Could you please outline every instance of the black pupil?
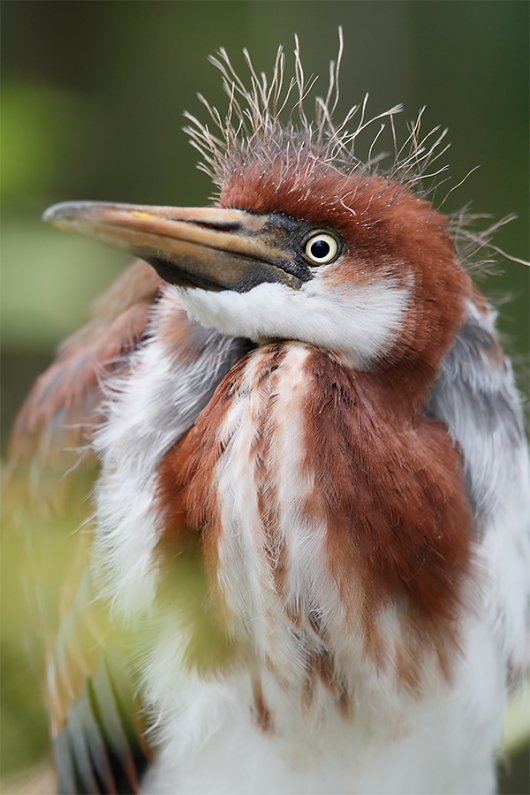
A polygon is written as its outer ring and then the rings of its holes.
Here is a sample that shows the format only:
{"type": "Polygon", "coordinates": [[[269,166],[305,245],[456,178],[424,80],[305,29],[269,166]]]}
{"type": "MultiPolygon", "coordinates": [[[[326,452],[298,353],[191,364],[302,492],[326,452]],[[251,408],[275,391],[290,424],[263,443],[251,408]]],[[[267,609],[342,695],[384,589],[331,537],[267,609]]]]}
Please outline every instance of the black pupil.
{"type": "Polygon", "coordinates": [[[315,259],[322,259],[326,258],[329,254],[331,249],[329,243],[324,240],[318,240],[312,243],[310,250],[312,255],[315,259]]]}

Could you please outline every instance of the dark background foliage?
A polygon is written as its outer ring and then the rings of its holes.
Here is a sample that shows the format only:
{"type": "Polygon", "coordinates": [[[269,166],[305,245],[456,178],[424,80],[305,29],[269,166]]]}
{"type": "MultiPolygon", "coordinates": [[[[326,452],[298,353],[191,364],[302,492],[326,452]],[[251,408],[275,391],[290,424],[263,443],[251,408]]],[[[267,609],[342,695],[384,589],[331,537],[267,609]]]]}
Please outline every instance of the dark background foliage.
{"type": "MultiPolygon", "coordinates": [[[[339,112],[370,94],[369,112],[376,114],[400,102],[405,106],[400,133],[405,138],[405,119],[413,119],[425,104],[425,131],[436,125],[449,127],[450,150],[446,157],[455,184],[475,166],[480,166],[448,200],[443,210],[452,211],[471,202],[474,212],[491,214],[493,221],[514,212],[519,218],[500,230],[494,242],[515,257],[528,259],[529,7],[525,1],[495,0],[468,2],[361,1],[165,1],[86,2],[82,0],[6,1],[2,3],[2,249],[3,259],[2,416],[3,448],[14,413],[33,379],[48,362],[58,342],[85,320],[90,302],[127,262],[127,256],[45,227],[39,220],[44,208],[55,201],[86,198],[157,204],[198,205],[206,203],[212,189],[206,176],[195,169],[196,156],[182,132],[184,108],[205,119],[196,91],[224,109],[218,74],[206,58],[224,45],[240,71],[244,72],[243,47],[249,48],[258,71],[270,71],[278,44],[284,44],[290,65],[295,33],[299,34],[305,72],[322,75],[318,91],[325,94],[329,59],[337,54],[337,26],[343,25],[345,42],[339,112]]],[[[5,648],[7,712],[5,770],[26,764],[45,750],[43,721],[24,697],[33,674],[7,636],[5,648]]],[[[528,271],[522,266],[500,259],[496,275],[483,278],[480,286],[500,308],[500,328],[517,363],[523,361],[528,344],[528,271]]],[[[4,597],[8,611],[15,597],[10,593],[4,597]]],[[[524,368],[520,368],[520,384],[524,388],[524,368]]]]}

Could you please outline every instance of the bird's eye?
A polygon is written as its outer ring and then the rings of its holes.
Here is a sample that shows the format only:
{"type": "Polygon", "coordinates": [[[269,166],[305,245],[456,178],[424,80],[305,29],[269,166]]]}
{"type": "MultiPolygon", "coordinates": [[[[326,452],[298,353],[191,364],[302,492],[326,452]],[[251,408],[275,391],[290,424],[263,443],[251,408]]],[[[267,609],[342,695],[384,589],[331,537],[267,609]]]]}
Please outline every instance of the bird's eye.
{"type": "Polygon", "coordinates": [[[307,241],[305,245],[305,254],[307,258],[311,263],[319,265],[330,263],[337,255],[339,248],[337,241],[332,235],[324,232],[320,232],[311,236],[307,241]]]}

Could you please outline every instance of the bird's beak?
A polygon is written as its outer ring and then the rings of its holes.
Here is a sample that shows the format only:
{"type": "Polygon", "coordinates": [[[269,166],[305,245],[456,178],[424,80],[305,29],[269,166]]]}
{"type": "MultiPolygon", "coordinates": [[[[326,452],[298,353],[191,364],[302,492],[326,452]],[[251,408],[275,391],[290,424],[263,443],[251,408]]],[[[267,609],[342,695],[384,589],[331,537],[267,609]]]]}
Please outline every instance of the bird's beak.
{"type": "Polygon", "coordinates": [[[264,282],[277,282],[296,289],[310,277],[309,272],[286,247],[286,233],[275,217],[268,215],[256,215],[239,210],[216,208],[178,208],[92,202],[68,202],[53,206],[44,213],[43,219],[59,228],[79,233],[115,247],[124,249],[150,263],[164,280],[177,285],[215,290],[233,290],[245,292],[264,282]]]}

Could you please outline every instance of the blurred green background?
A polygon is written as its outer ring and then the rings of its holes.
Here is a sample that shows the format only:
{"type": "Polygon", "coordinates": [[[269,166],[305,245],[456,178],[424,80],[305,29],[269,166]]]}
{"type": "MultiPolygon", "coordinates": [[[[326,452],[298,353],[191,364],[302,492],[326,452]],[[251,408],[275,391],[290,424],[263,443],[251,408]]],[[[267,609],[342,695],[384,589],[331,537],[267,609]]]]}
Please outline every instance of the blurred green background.
{"type": "MultiPolygon", "coordinates": [[[[495,220],[514,212],[519,219],[500,230],[494,242],[515,257],[527,259],[529,246],[528,203],[529,78],[528,3],[508,0],[464,2],[280,1],[103,2],[28,0],[2,4],[2,450],[15,412],[30,384],[51,358],[56,344],[85,320],[90,302],[129,260],[126,255],[46,227],[40,220],[41,211],[54,202],[73,199],[94,199],[153,204],[200,205],[207,202],[212,188],[206,176],[195,169],[196,155],[181,130],[185,108],[203,119],[206,115],[195,94],[199,91],[220,108],[225,108],[218,73],[205,59],[223,45],[236,66],[244,72],[241,48],[248,47],[258,70],[270,71],[278,44],[285,44],[290,65],[295,32],[299,34],[305,71],[321,75],[320,92],[325,94],[329,60],[337,55],[337,25],[343,25],[345,42],[339,113],[370,93],[369,109],[374,115],[401,101],[406,109],[397,131],[405,138],[405,124],[425,104],[425,131],[438,124],[449,127],[451,174],[456,184],[476,165],[480,167],[450,197],[443,210],[453,211],[471,202],[474,213],[490,213],[495,220]]],[[[4,772],[30,763],[46,750],[44,719],[34,703],[35,670],[25,656],[26,630],[12,618],[19,598],[16,577],[9,576],[4,598],[4,772]]],[[[507,348],[519,366],[520,386],[525,389],[524,365],[528,348],[528,269],[500,259],[497,275],[481,279],[481,289],[500,306],[500,326],[507,348]]],[[[512,760],[512,775],[503,774],[503,792],[527,792],[528,751],[520,747],[512,760]]]]}

